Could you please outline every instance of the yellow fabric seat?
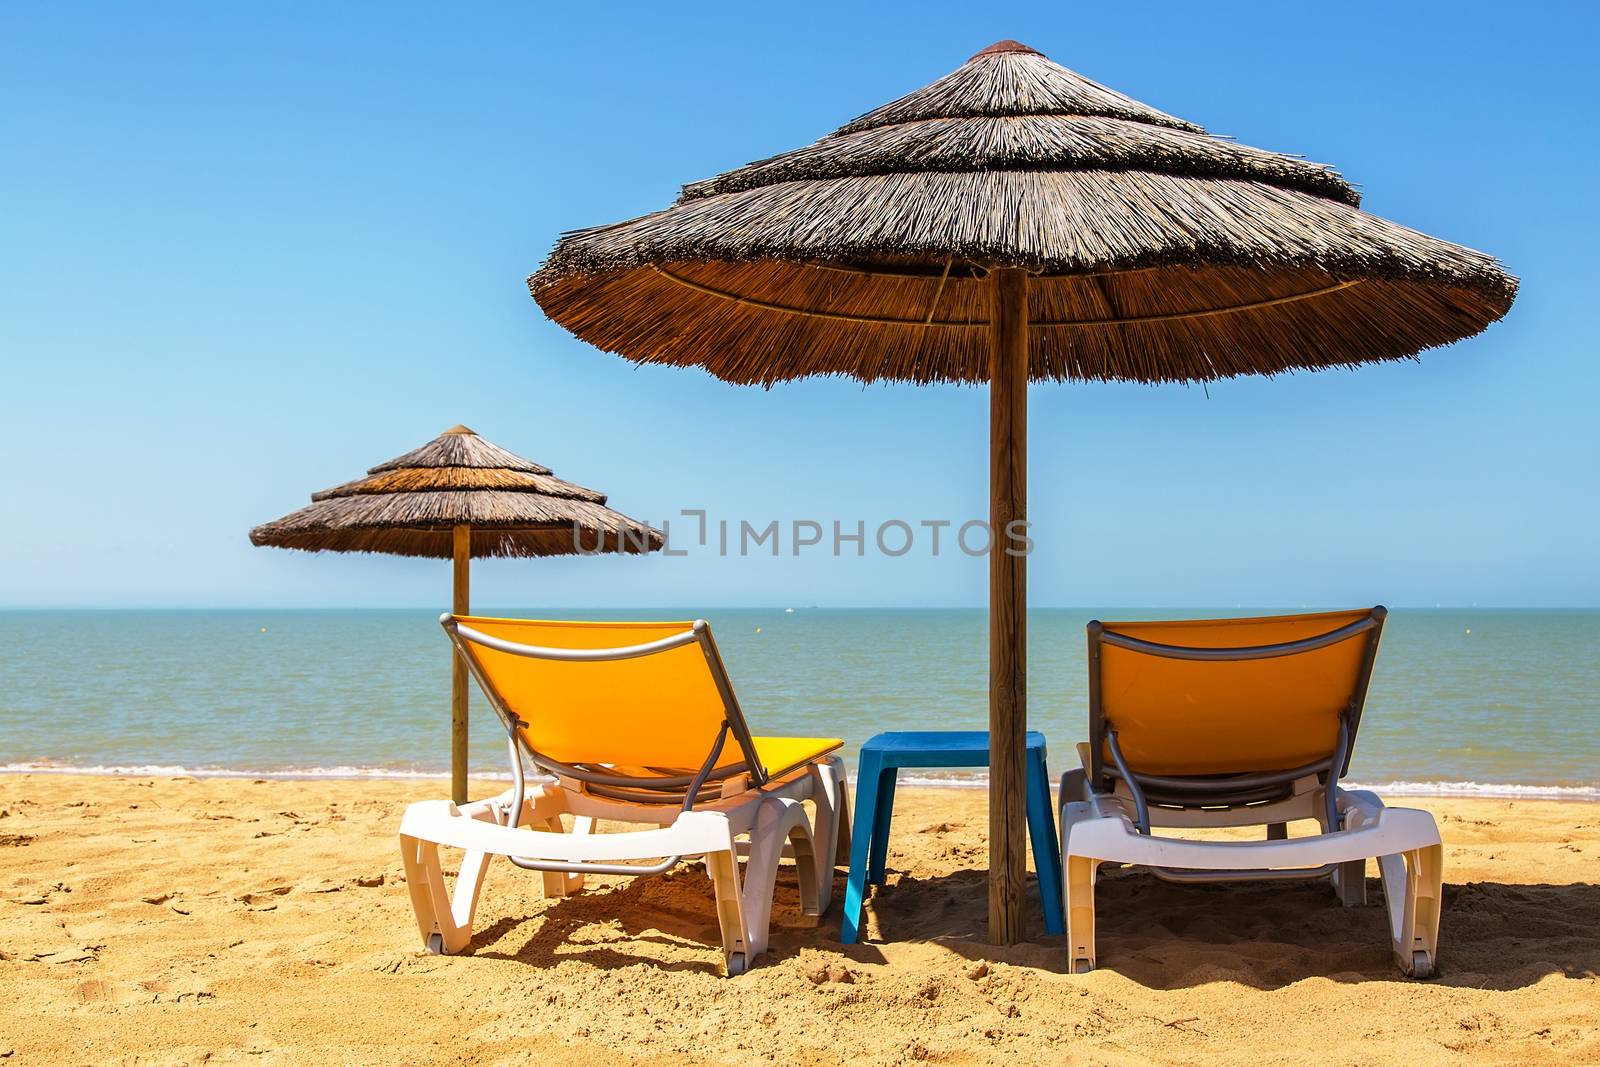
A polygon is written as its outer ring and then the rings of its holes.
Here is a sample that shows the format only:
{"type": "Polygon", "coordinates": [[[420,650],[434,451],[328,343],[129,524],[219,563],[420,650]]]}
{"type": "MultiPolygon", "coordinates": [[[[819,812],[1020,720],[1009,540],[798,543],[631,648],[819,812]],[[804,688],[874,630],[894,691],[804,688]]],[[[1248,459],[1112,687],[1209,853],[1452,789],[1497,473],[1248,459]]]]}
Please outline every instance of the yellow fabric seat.
{"type": "Polygon", "coordinates": [[[835,738],[777,737],[753,737],[752,741],[758,757],[770,776],[775,778],[817,759],[842,747],[844,740],[835,738]]]}

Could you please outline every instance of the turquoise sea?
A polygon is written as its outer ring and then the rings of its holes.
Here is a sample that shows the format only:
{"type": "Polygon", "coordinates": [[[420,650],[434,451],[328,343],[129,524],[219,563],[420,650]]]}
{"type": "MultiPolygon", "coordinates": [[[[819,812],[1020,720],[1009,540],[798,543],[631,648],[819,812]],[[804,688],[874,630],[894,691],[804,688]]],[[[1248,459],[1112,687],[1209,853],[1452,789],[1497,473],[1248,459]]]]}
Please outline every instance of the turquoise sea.
{"type": "MultiPolygon", "coordinates": [[[[431,610],[0,611],[0,768],[267,775],[435,775],[448,771],[449,647],[431,610]]],[[[1394,609],[1387,623],[1351,778],[1398,792],[1600,797],[1600,611],[1394,609]]],[[[851,749],[880,729],[981,728],[986,720],[986,615],[980,610],[835,610],[802,608],[694,611],[548,612],[556,618],[709,618],[744,708],[758,733],[844,736],[851,749]]],[[[1050,609],[1030,613],[1030,724],[1046,734],[1059,769],[1085,734],[1084,624],[1091,618],[1204,616],[1217,613],[1050,609]]],[[[504,740],[491,713],[474,693],[471,758],[476,772],[504,773],[504,740]]]]}

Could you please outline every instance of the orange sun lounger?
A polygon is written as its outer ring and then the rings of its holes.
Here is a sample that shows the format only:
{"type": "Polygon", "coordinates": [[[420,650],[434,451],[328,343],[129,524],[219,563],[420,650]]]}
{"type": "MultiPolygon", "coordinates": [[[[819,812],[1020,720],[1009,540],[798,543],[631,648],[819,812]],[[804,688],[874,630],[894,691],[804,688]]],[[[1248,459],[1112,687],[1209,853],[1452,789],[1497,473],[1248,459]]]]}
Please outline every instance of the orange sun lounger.
{"type": "Polygon", "coordinates": [[[1410,977],[1429,977],[1436,967],[1442,872],[1442,843],[1432,816],[1425,811],[1387,807],[1373,792],[1340,788],[1359,727],[1386,611],[1380,606],[1369,610],[1246,619],[1088,624],[1089,743],[1079,747],[1083,766],[1063,776],[1060,791],[1064,897],[1072,970],[1090,970],[1096,962],[1094,884],[1101,863],[1141,865],[1170,882],[1329,879],[1346,905],[1364,904],[1366,861],[1378,860],[1396,962],[1410,977]],[[1266,840],[1239,842],[1200,841],[1156,834],[1157,829],[1266,826],[1266,840]],[[1319,834],[1288,838],[1287,823],[1315,819],[1319,834]]]}
{"type": "Polygon", "coordinates": [[[691,859],[702,859],[713,882],[727,974],[742,974],[766,948],[775,879],[781,857],[792,857],[799,870],[802,913],[817,917],[828,904],[836,861],[848,854],[848,797],[839,739],[753,736],[745,720],[707,622],[562,622],[446,616],[440,621],[507,732],[514,785],[500,796],[459,807],[447,800],[412,804],[402,819],[400,838],[411,899],[423,942],[433,952],[455,953],[468,948],[477,901],[490,857],[505,856],[513,865],[542,873],[547,896],[579,891],[586,874],[645,876],[661,874],[691,859]],[[453,895],[447,893],[437,849],[443,845],[465,850],[453,895]],[[623,833],[595,833],[595,821],[603,819],[648,827],[623,833]],[[544,778],[529,784],[525,760],[544,778]]]}

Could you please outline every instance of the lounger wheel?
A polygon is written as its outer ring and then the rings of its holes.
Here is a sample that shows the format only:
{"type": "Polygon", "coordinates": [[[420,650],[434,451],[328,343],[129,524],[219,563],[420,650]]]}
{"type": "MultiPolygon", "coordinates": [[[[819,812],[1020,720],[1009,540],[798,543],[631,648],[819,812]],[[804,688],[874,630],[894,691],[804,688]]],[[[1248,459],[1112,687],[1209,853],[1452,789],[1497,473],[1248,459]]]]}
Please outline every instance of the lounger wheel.
{"type": "Polygon", "coordinates": [[[1412,953],[1412,961],[1410,971],[1410,977],[1417,979],[1427,979],[1434,976],[1434,964],[1429,954],[1425,951],[1417,950],[1412,953]]]}
{"type": "Polygon", "coordinates": [[[729,954],[727,958],[726,967],[728,977],[736,977],[746,972],[748,965],[745,953],[740,952],[729,954]]]}
{"type": "Polygon", "coordinates": [[[1091,972],[1094,968],[1093,963],[1085,958],[1074,961],[1072,971],[1076,974],[1086,974],[1091,972]]]}
{"type": "Polygon", "coordinates": [[[426,944],[427,953],[434,955],[444,954],[444,948],[442,934],[437,931],[429,935],[426,944]]]}

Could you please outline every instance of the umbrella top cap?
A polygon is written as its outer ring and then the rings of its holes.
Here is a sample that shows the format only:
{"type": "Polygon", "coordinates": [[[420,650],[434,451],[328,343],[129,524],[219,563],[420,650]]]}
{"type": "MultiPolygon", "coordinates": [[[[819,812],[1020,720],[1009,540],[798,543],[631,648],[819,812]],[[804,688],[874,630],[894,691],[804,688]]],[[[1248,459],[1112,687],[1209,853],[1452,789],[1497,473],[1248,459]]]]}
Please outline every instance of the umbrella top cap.
{"type": "Polygon", "coordinates": [[[973,121],[1040,117],[1105,118],[1177,129],[1203,134],[1204,128],[1150,106],[1055,63],[1037,49],[1007,38],[978,51],[959,67],[931,83],[856,118],[835,132],[834,137],[880,128],[937,119],[973,121]]]}
{"type": "Polygon", "coordinates": [[[968,60],[969,63],[987,56],[1006,53],[1022,53],[1043,56],[1041,52],[1015,40],[1005,39],[992,44],[976,53],[968,60]]]}
{"type": "Polygon", "coordinates": [[[477,436],[476,432],[462,424],[457,424],[442,432],[441,436],[452,435],[466,435],[477,436]]]}

